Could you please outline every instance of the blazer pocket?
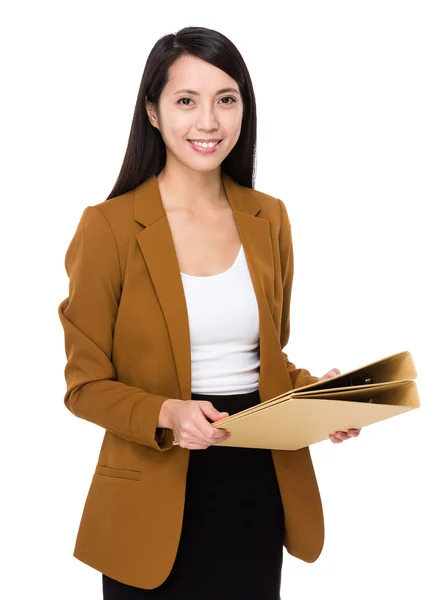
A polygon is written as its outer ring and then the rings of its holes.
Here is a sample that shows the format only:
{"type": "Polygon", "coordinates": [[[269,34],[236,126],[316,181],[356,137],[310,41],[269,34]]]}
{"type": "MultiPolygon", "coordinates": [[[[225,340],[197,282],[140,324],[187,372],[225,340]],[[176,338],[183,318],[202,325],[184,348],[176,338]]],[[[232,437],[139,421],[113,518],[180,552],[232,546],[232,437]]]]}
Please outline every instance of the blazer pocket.
{"type": "Polygon", "coordinates": [[[121,479],[140,480],[142,479],[142,472],[134,470],[123,469],[100,465],[97,465],[95,469],[95,474],[103,476],[112,477],[121,479]]]}

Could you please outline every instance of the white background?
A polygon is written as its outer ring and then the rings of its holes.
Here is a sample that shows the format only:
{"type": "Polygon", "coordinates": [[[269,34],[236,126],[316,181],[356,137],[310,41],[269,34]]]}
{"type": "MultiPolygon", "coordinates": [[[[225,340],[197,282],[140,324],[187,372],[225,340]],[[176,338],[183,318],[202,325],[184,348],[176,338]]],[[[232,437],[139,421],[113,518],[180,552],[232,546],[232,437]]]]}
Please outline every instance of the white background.
{"type": "Polygon", "coordinates": [[[65,354],[57,307],[69,290],[63,257],[84,207],[105,200],[115,182],[124,154],[139,83],[148,53],[159,37],[189,25],[215,28],[229,37],[243,54],[253,81],[258,107],[257,189],[283,199],[292,223],[295,262],[290,341],[286,349],[292,361],[319,377],[335,366],[343,372],[404,349],[413,353],[422,407],[363,429],[359,437],[336,445],[328,440],[311,447],[324,507],[326,533],[324,550],[316,562],[308,565],[284,552],[282,600],[425,598],[443,599],[443,397],[441,382],[443,355],[443,124],[443,3],[428,1],[312,1],[289,3],[279,0],[272,3],[208,2],[161,3],[145,2],[6,2],[2,9],[2,210],[2,435],[1,586],[5,599],[101,599],[101,574],[72,557],[75,537],[103,435],[99,427],[74,417],[63,405],[65,354]]]}

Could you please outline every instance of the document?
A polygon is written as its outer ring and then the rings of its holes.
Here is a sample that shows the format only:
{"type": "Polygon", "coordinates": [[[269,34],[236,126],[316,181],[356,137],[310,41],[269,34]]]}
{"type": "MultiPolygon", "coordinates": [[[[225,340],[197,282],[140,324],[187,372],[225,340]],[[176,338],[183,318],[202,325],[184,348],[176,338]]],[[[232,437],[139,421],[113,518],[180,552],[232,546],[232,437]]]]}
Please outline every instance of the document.
{"type": "Polygon", "coordinates": [[[228,430],[231,434],[228,440],[216,443],[220,446],[229,446],[286,450],[296,450],[329,439],[329,435],[337,431],[346,431],[350,429],[359,429],[419,407],[420,403],[416,382],[412,381],[417,375],[411,352],[402,351],[337,376],[289,391],[276,397],[212,423],[214,427],[228,430]]]}

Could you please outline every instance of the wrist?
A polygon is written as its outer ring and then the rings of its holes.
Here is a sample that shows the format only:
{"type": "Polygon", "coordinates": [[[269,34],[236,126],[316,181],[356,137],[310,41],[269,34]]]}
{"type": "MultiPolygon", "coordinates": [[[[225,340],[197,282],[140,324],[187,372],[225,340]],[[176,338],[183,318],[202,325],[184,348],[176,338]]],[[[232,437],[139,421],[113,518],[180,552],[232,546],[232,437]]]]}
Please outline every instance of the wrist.
{"type": "Polygon", "coordinates": [[[162,404],[159,413],[157,427],[160,428],[170,428],[171,406],[177,401],[174,399],[166,399],[162,404]]]}

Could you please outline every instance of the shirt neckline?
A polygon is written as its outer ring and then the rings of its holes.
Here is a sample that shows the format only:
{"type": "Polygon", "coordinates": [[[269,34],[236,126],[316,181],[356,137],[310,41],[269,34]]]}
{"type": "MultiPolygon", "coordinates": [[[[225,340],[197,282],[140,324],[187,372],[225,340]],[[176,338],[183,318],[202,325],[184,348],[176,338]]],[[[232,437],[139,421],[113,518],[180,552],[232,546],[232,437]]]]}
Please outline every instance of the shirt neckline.
{"type": "Polygon", "coordinates": [[[220,273],[214,274],[215,275],[201,276],[197,276],[189,274],[182,272],[180,272],[183,277],[194,279],[212,279],[217,278],[223,276],[227,274],[232,270],[234,269],[240,258],[243,249],[243,245],[241,244],[239,251],[236,258],[231,266],[226,270],[220,273]]]}

